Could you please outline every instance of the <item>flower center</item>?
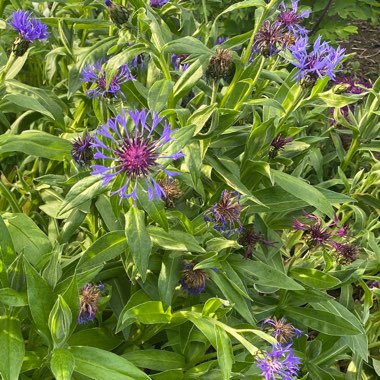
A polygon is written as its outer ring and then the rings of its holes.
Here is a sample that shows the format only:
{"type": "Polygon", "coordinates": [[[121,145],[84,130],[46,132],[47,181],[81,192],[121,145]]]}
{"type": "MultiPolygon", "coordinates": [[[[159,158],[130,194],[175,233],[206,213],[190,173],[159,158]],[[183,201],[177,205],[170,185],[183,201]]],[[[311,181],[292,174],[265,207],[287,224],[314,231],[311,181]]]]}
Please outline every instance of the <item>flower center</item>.
{"type": "Polygon", "coordinates": [[[122,171],[127,172],[128,176],[132,177],[138,177],[147,176],[153,167],[157,165],[156,160],[158,158],[158,154],[155,151],[155,145],[148,140],[139,137],[135,138],[129,139],[124,139],[122,146],[116,151],[122,164],[122,171]]]}

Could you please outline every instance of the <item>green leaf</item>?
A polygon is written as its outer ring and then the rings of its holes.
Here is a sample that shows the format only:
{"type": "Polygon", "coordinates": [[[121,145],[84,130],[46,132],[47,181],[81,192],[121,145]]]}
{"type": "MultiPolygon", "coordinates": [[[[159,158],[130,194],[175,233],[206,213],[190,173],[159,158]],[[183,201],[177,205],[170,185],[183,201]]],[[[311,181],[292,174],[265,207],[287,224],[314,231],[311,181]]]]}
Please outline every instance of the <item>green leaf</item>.
{"type": "Polygon", "coordinates": [[[177,251],[187,251],[191,252],[204,253],[206,252],[198,243],[194,236],[184,232],[180,231],[170,230],[170,234],[159,227],[149,226],[147,230],[151,238],[154,245],[159,247],[163,249],[177,251]]]}
{"type": "Polygon", "coordinates": [[[129,249],[138,272],[144,282],[146,280],[149,258],[152,247],[152,243],[149,234],[146,229],[145,222],[145,213],[137,208],[135,207],[131,207],[126,215],[126,221],[125,232],[127,237],[129,249]]]}
{"type": "Polygon", "coordinates": [[[335,336],[339,336],[356,335],[361,333],[360,329],[359,329],[347,320],[338,315],[325,311],[306,308],[286,306],[283,310],[284,314],[297,321],[298,322],[325,334],[335,336]]]}
{"type": "Polygon", "coordinates": [[[329,289],[334,287],[340,284],[340,281],[335,277],[323,272],[310,268],[292,268],[290,275],[294,278],[306,285],[310,286],[311,288],[324,289],[329,289]]]}
{"type": "Polygon", "coordinates": [[[117,327],[117,331],[120,331],[133,323],[137,321],[144,324],[169,323],[172,315],[170,309],[164,310],[162,302],[158,301],[149,301],[132,307],[128,304],[124,307],[120,315],[117,327]]]}
{"type": "Polygon", "coordinates": [[[234,358],[231,341],[227,333],[219,326],[215,326],[215,331],[217,350],[217,355],[219,366],[222,372],[223,380],[229,380],[231,376],[232,366],[234,362],[234,358]]]}
{"type": "Polygon", "coordinates": [[[126,359],[117,355],[116,354],[92,347],[78,346],[73,346],[69,348],[75,359],[75,371],[92,379],[97,380],[111,379],[114,380],[149,380],[149,376],[147,375],[126,359]]]}
{"type": "Polygon", "coordinates": [[[152,349],[147,349],[141,350],[127,352],[122,356],[134,364],[139,367],[157,371],[164,371],[174,369],[184,368],[186,363],[185,358],[181,355],[177,353],[169,351],[164,350],[152,349]]]}
{"type": "MultiPolygon", "coordinates": [[[[57,213],[57,217],[62,216],[70,211],[74,209],[82,209],[90,199],[91,200],[98,195],[106,191],[106,188],[102,184],[99,177],[95,176],[90,176],[82,179],[73,185],[67,194],[63,202],[61,207],[57,213]]],[[[82,210],[87,212],[87,206],[82,210]]]]}
{"type": "Polygon", "coordinates": [[[43,157],[52,160],[62,161],[65,159],[70,157],[72,147],[70,141],[62,139],[59,137],[51,135],[48,133],[40,131],[25,131],[18,135],[0,135],[0,154],[11,152],[21,152],[30,156],[43,157]]]}
{"type": "Polygon", "coordinates": [[[173,88],[173,83],[169,80],[163,79],[154,83],[150,89],[148,95],[148,105],[150,109],[156,112],[160,112],[166,105],[173,88]]]}
{"type": "Polygon", "coordinates": [[[161,269],[158,280],[158,290],[160,297],[163,302],[164,307],[167,307],[171,305],[174,292],[180,278],[180,270],[182,257],[169,252],[165,252],[162,261],[161,269]]]}
{"type": "Polygon", "coordinates": [[[11,288],[4,288],[0,289],[0,303],[2,303],[5,305],[15,307],[20,307],[25,306],[28,304],[27,297],[26,293],[20,293],[15,290],[11,288]]]}
{"type": "Polygon", "coordinates": [[[83,330],[76,332],[69,338],[68,343],[70,346],[83,345],[94,347],[108,351],[112,350],[121,344],[123,340],[114,334],[109,331],[105,328],[98,328],[91,328],[83,330]]]}
{"type": "Polygon", "coordinates": [[[34,266],[38,266],[44,254],[51,252],[52,246],[48,238],[37,226],[31,218],[24,214],[4,214],[3,216],[11,236],[16,251],[24,254],[27,260],[34,266]]]}
{"type": "Polygon", "coordinates": [[[66,349],[55,349],[52,354],[50,362],[50,367],[56,379],[57,380],[71,380],[72,376],[75,366],[75,361],[74,357],[72,353],[66,349]]]}
{"type": "MultiPolygon", "coordinates": [[[[0,216],[0,256],[7,267],[13,262],[16,257],[15,251],[11,235],[1,215],[0,216]]],[[[5,270],[7,268],[1,268],[1,271],[5,270]]]]}
{"type": "Polygon", "coordinates": [[[49,315],[54,305],[56,297],[48,284],[29,263],[28,261],[24,259],[24,267],[27,283],[27,292],[30,311],[37,328],[41,335],[49,342],[52,339],[48,325],[49,315]]]}
{"type": "Polygon", "coordinates": [[[97,239],[83,254],[77,265],[78,270],[83,268],[87,270],[90,268],[98,266],[98,265],[116,258],[122,254],[127,248],[127,240],[123,231],[114,231],[106,234],[97,239]]]}
{"type": "Polygon", "coordinates": [[[201,41],[193,37],[187,36],[182,38],[171,41],[164,46],[163,50],[170,53],[181,54],[188,54],[207,55],[211,56],[213,53],[213,51],[203,44],[201,41]]]}
{"type": "Polygon", "coordinates": [[[296,196],[298,198],[315,207],[331,218],[335,217],[334,216],[334,211],[330,203],[324,195],[318,190],[301,179],[282,172],[277,170],[272,169],[273,175],[277,184],[289,193],[296,196]]]}
{"type": "Polygon", "coordinates": [[[0,317],[0,343],[1,351],[0,370],[3,380],[15,380],[19,379],[19,375],[21,368],[25,351],[24,339],[23,339],[21,331],[21,326],[20,322],[17,318],[4,315],[0,317]]]}
{"type": "Polygon", "coordinates": [[[243,9],[251,7],[265,7],[266,5],[265,1],[263,0],[245,0],[236,3],[230,6],[218,15],[215,19],[214,24],[215,24],[218,18],[227,13],[232,12],[236,10],[243,9]]]}

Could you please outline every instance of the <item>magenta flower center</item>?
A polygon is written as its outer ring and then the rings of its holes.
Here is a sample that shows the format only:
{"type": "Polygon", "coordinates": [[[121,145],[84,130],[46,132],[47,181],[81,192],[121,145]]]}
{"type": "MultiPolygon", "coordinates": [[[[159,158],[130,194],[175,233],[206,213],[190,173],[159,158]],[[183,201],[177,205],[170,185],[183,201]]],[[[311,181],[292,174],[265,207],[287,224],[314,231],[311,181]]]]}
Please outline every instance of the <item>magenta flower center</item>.
{"type": "Polygon", "coordinates": [[[126,139],[124,140],[122,146],[116,151],[122,164],[122,171],[126,172],[129,176],[140,177],[147,176],[153,167],[157,165],[156,160],[159,157],[155,151],[155,145],[148,140],[140,137],[136,137],[138,138],[126,139]]]}
{"type": "Polygon", "coordinates": [[[291,11],[286,11],[288,12],[282,12],[278,17],[281,22],[287,26],[295,24],[299,21],[299,17],[298,16],[295,12],[291,11]]]}

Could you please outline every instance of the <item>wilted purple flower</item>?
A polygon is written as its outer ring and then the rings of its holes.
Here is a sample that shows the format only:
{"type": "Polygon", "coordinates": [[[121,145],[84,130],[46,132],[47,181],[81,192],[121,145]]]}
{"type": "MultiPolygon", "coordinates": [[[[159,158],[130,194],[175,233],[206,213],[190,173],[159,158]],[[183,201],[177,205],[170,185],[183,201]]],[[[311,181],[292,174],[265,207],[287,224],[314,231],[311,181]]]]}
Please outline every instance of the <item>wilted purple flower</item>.
{"type": "Polygon", "coordinates": [[[275,242],[271,242],[267,240],[265,240],[263,234],[256,232],[254,226],[250,225],[252,226],[244,227],[243,227],[238,240],[239,244],[241,244],[245,249],[245,258],[252,258],[253,250],[254,247],[258,244],[263,244],[267,246],[274,246],[275,242]]]}
{"type": "Polygon", "coordinates": [[[215,45],[219,45],[223,44],[226,40],[227,41],[228,38],[224,36],[219,36],[216,41],[215,44],[215,45]]]}
{"type": "Polygon", "coordinates": [[[265,56],[271,56],[279,52],[283,46],[284,42],[284,36],[286,32],[284,26],[277,22],[271,22],[267,19],[256,34],[254,38],[254,42],[252,46],[252,52],[250,60],[251,62],[253,59],[253,55],[259,53],[263,54],[265,56]]]}
{"type": "Polygon", "coordinates": [[[332,48],[326,41],[321,42],[321,36],[318,37],[313,46],[313,50],[310,52],[307,51],[308,45],[308,37],[304,36],[297,39],[294,45],[289,48],[294,58],[290,63],[294,65],[298,70],[294,78],[299,82],[307,82],[314,83],[319,78],[326,76],[333,80],[335,79],[335,75],[338,70],[337,67],[341,62],[344,56],[345,49],[339,47],[336,49],[332,48]]]}
{"type": "Polygon", "coordinates": [[[284,344],[292,341],[293,337],[298,337],[304,334],[303,331],[296,328],[291,324],[286,322],[285,318],[278,319],[274,318],[272,319],[267,319],[262,322],[266,325],[270,325],[273,329],[272,334],[280,344],[284,344]]]}
{"type": "Polygon", "coordinates": [[[127,23],[129,17],[129,13],[127,8],[124,6],[118,4],[114,4],[111,0],[105,0],[105,3],[108,9],[112,22],[119,28],[120,28],[127,23]]]}
{"type": "Polygon", "coordinates": [[[195,265],[194,263],[190,263],[185,265],[184,269],[181,272],[181,278],[180,282],[183,289],[188,293],[192,295],[197,295],[201,293],[205,290],[206,286],[206,281],[208,277],[206,272],[201,269],[193,269],[195,265]]]}
{"type": "Polygon", "coordinates": [[[293,141],[293,139],[289,137],[287,138],[279,134],[279,135],[275,137],[271,143],[271,148],[269,153],[269,157],[271,158],[275,158],[277,155],[279,151],[283,149],[285,145],[293,141]]]}
{"type": "Polygon", "coordinates": [[[239,203],[240,198],[240,194],[234,191],[230,192],[227,190],[223,190],[219,202],[215,204],[211,207],[209,212],[205,215],[204,219],[209,222],[213,223],[216,230],[221,232],[227,235],[231,234],[242,229],[240,218],[241,211],[242,209],[239,203]]]}
{"type": "Polygon", "coordinates": [[[293,380],[294,376],[297,376],[301,360],[294,355],[294,351],[291,347],[291,344],[288,345],[284,347],[280,345],[276,345],[272,346],[271,352],[265,352],[264,357],[262,358],[257,358],[257,365],[262,371],[262,376],[265,377],[265,380],[275,380],[280,377],[283,380],[293,380]]]}
{"type": "Polygon", "coordinates": [[[339,256],[338,257],[338,261],[343,264],[348,264],[352,262],[357,258],[358,250],[357,246],[351,243],[340,243],[333,241],[332,244],[339,256]]]}
{"type": "Polygon", "coordinates": [[[305,217],[314,221],[312,224],[305,224],[296,219],[293,223],[293,228],[297,230],[301,230],[305,232],[309,237],[309,242],[314,246],[318,246],[326,243],[330,241],[331,235],[329,231],[328,233],[327,227],[322,226],[322,222],[321,219],[312,214],[304,213],[305,217]]]}
{"type": "Polygon", "coordinates": [[[32,41],[37,40],[45,39],[48,37],[47,26],[41,23],[41,21],[36,19],[32,16],[30,12],[21,10],[18,10],[12,13],[12,20],[10,23],[13,27],[19,34],[19,37],[15,41],[12,48],[13,53],[17,56],[22,56],[27,50],[29,46],[32,41]]]}
{"type": "Polygon", "coordinates": [[[172,54],[171,59],[172,66],[176,69],[175,70],[184,72],[185,71],[188,69],[189,65],[188,63],[183,63],[183,61],[190,55],[186,54],[179,54],[181,55],[172,54]]]}
{"type": "Polygon", "coordinates": [[[121,84],[134,79],[130,71],[130,70],[126,64],[122,65],[112,79],[107,89],[106,73],[103,69],[103,65],[102,61],[99,61],[94,64],[92,64],[85,66],[81,73],[82,75],[81,81],[88,84],[90,87],[87,91],[87,96],[91,98],[101,97],[104,98],[111,98],[115,97],[119,95],[124,96],[121,90],[121,84]]]}
{"type": "Polygon", "coordinates": [[[101,296],[101,292],[104,291],[104,284],[95,285],[88,283],[81,289],[80,294],[80,307],[79,314],[77,320],[79,324],[83,324],[90,321],[94,320],[97,310],[98,303],[101,296]]]}
{"type": "Polygon", "coordinates": [[[162,7],[162,6],[166,4],[169,0],[150,0],[150,3],[151,7],[156,8],[162,7]]]}
{"type": "Polygon", "coordinates": [[[167,207],[172,208],[175,206],[175,200],[179,198],[182,194],[182,192],[178,182],[176,179],[166,177],[163,179],[158,179],[157,182],[161,187],[166,195],[165,202],[167,207]]]}
{"type": "Polygon", "coordinates": [[[93,158],[93,150],[92,146],[93,138],[90,134],[84,132],[83,136],[75,138],[72,142],[72,156],[74,160],[78,165],[83,166],[88,165],[93,158]]]}
{"type": "Polygon", "coordinates": [[[298,13],[298,0],[292,0],[292,9],[287,9],[285,4],[283,1],[280,6],[281,10],[280,14],[278,16],[276,21],[287,28],[292,33],[297,35],[302,34],[307,34],[308,31],[306,29],[299,25],[301,21],[305,18],[309,17],[311,11],[307,10],[298,13]]]}
{"type": "Polygon", "coordinates": [[[127,115],[124,110],[115,117],[110,119],[96,131],[93,145],[96,150],[94,160],[105,160],[106,164],[97,164],[91,166],[93,170],[91,174],[100,174],[103,178],[103,186],[118,177],[123,176],[123,185],[111,194],[118,194],[121,199],[131,197],[135,202],[137,198],[137,183],[145,182],[150,201],[156,198],[160,199],[166,196],[164,191],[154,178],[158,172],[163,171],[169,176],[173,176],[177,173],[165,169],[160,162],[163,158],[175,160],[185,155],[180,151],[170,155],[166,150],[168,142],[172,141],[170,125],[165,118],[159,117],[157,113],[143,109],[132,111],[128,110],[127,115]],[[129,129],[130,121],[133,123],[133,127],[129,129]],[[157,133],[158,137],[153,136],[157,133]]]}

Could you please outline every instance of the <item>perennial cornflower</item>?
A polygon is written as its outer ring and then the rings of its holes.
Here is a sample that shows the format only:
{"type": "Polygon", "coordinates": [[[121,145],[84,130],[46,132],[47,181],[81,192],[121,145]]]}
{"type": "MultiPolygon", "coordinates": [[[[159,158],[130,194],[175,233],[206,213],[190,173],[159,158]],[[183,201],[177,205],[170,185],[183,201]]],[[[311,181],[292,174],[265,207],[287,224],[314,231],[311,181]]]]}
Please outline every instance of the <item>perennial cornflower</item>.
{"type": "Polygon", "coordinates": [[[321,36],[318,37],[313,46],[312,51],[308,52],[308,37],[300,37],[295,41],[294,45],[289,48],[294,58],[290,63],[294,65],[298,70],[294,77],[299,83],[303,82],[312,84],[319,78],[326,76],[333,80],[335,79],[335,75],[344,56],[345,49],[339,47],[335,49],[329,45],[327,41],[321,42],[321,36]]]}
{"type": "Polygon", "coordinates": [[[283,149],[285,145],[293,141],[293,139],[289,137],[290,138],[285,138],[280,134],[276,136],[271,143],[270,151],[269,152],[269,157],[271,158],[275,158],[277,155],[279,151],[283,149]]]}
{"type": "Polygon", "coordinates": [[[101,296],[101,292],[104,291],[104,284],[95,285],[88,283],[81,289],[80,294],[80,305],[79,314],[77,320],[79,324],[83,324],[94,319],[96,315],[98,303],[101,296]]]}
{"type": "Polygon", "coordinates": [[[314,246],[318,246],[329,242],[331,237],[331,233],[327,229],[327,227],[323,227],[321,219],[314,215],[304,212],[305,217],[314,221],[312,224],[305,224],[296,219],[293,223],[293,228],[297,230],[301,230],[305,232],[309,237],[309,243],[314,246]]]}
{"type": "Polygon", "coordinates": [[[127,8],[124,6],[118,4],[114,4],[111,0],[105,0],[105,3],[108,9],[112,22],[119,28],[120,28],[127,23],[129,17],[129,13],[127,8]]]}
{"type": "Polygon", "coordinates": [[[254,42],[252,46],[252,51],[250,61],[254,60],[253,59],[253,55],[259,53],[263,54],[265,56],[270,56],[278,53],[284,45],[284,38],[286,31],[283,25],[277,22],[273,22],[273,23],[268,20],[266,20],[256,34],[254,38],[254,42]]]}
{"type": "Polygon", "coordinates": [[[307,34],[308,31],[299,24],[303,19],[309,17],[310,13],[310,10],[306,10],[298,13],[298,0],[292,0],[292,8],[288,9],[283,1],[280,6],[281,10],[280,14],[278,16],[276,21],[288,29],[292,33],[296,35],[300,35],[307,34]]]}
{"type": "Polygon", "coordinates": [[[178,174],[165,169],[160,162],[164,159],[176,160],[185,155],[180,151],[171,154],[166,151],[168,143],[172,141],[170,124],[156,113],[143,109],[126,112],[124,110],[114,118],[110,118],[105,124],[99,127],[94,138],[93,145],[96,151],[94,158],[99,164],[92,165],[92,175],[100,174],[103,178],[103,185],[108,185],[113,179],[123,177],[116,182],[124,184],[110,195],[118,194],[121,199],[131,197],[135,202],[137,198],[137,187],[139,183],[145,183],[150,200],[156,198],[160,199],[166,195],[163,189],[154,178],[159,172],[165,172],[169,177],[178,174]],[[132,121],[133,126],[129,127],[132,121]],[[158,137],[153,136],[157,133],[158,137]]]}
{"type": "Polygon", "coordinates": [[[12,13],[12,20],[10,23],[13,27],[19,34],[19,35],[14,42],[12,49],[13,53],[17,56],[22,56],[27,50],[29,46],[32,41],[37,40],[45,39],[48,37],[47,26],[41,23],[41,21],[36,19],[32,16],[30,12],[21,10],[18,10],[12,13]]]}
{"type": "Polygon", "coordinates": [[[72,156],[74,160],[78,165],[83,166],[88,165],[93,158],[94,155],[92,146],[93,138],[90,134],[84,132],[83,136],[75,138],[72,142],[72,156]]]}
{"type": "Polygon", "coordinates": [[[244,248],[245,250],[245,258],[252,258],[253,254],[253,250],[256,245],[258,244],[262,244],[268,246],[274,246],[275,243],[264,239],[264,238],[263,234],[256,232],[254,226],[250,225],[252,226],[244,227],[242,228],[238,241],[244,248]]]}
{"type": "Polygon", "coordinates": [[[219,79],[228,77],[231,73],[233,66],[233,57],[231,51],[227,49],[217,49],[215,53],[211,58],[208,65],[206,72],[206,76],[214,80],[218,80],[219,79]]]}
{"type": "Polygon", "coordinates": [[[169,0],[150,0],[150,3],[151,7],[157,8],[161,7],[166,4],[169,0]]]}
{"type": "Polygon", "coordinates": [[[188,69],[189,65],[188,63],[183,63],[183,61],[190,55],[186,54],[182,54],[178,55],[174,54],[171,57],[171,62],[176,71],[185,71],[188,69]]]}
{"type": "Polygon", "coordinates": [[[271,334],[275,337],[278,342],[282,344],[287,343],[292,341],[293,337],[298,337],[302,335],[303,331],[296,328],[291,324],[286,322],[285,318],[278,319],[274,318],[272,319],[267,319],[263,321],[264,325],[270,325],[273,330],[271,334]]]}
{"type": "Polygon", "coordinates": [[[351,243],[340,243],[333,241],[332,244],[336,251],[338,255],[338,261],[342,264],[348,264],[352,263],[357,257],[358,251],[358,247],[351,243]]]}
{"type": "Polygon", "coordinates": [[[185,265],[184,269],[181,272],[181,278],[180,282],[183,289],[188,293],[192,295],[197,295],[201,293],[205,290],[206,286],[206,281],[208,277],[206,272],[201,269],[193,269],[195,265],[194,263],[190,263],[185,265]]]}
{"type": "Polygon", "coordinates": [[[214,224],[214,228],[219,231],[226,235],[229,235],[237,231],[241,231],[242,227],[240,219],[240,216],[242,208],[239,203],[240,198],[240,194],[235,191],[231,192],[227,190],[223,190],[219,202],[213,205],[208,213],[204,217],[205,220],[214,224]]]}
{"type": "Polygon", "coordinates": [[[283,380],[293,380],[294,376],[297,376],[301,360],[294,355],[294,351],[291,347],[291,344],[284,347],[280,345],[276,345],[272,346],[271,352],[265,352],[265,353],[263,358],[257,358],[257,365],[262,371],[261,375],[267,380],[275,380],[279,377],[283,380]]]}
{"type": "Polygon", "coordinates": [[[81,81],[88,84],[90,87],[87,91],[87,96],[90,98],[94,98],[98,97],[105,98],[113,98],[119,95],[124,96],[121,90],[121,84],[134,79],[127,64],[122,65],[114,76],[109,84],[108,89],[107,86],[106,74],[103,68],[103,61],[99,61],[94,64],[91,64],[84,67],[81,74],[82,74],[81,81]]]}

